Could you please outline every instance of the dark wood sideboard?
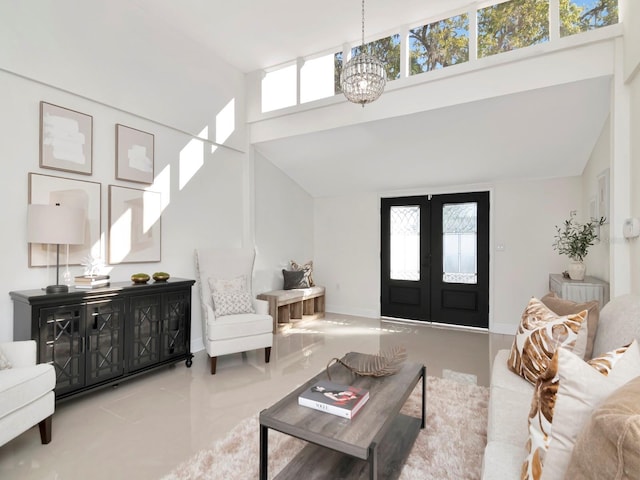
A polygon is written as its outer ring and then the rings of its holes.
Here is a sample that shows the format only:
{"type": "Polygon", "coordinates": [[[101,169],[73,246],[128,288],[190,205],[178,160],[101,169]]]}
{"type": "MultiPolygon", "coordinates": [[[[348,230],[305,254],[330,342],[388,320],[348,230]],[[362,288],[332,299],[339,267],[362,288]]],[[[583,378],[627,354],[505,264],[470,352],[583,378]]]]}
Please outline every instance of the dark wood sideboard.
{"type": "Polygon", "coordinates": [[[37,343],[38,363],[52,363],[56,370],[56,401],[118,383],[123,380],[185,359],[187,368],[191,366],[193,356],[190,349],[191,311],[191,290],[195,280],[172,278],[167,281],[136,285],[129,282],[114,282],[106,287],[84,290],[70,287],[68,293],[47,294],[42,290],[11,291],[10,295],[14,305],[14,340],[34,339],[37,343]]]}

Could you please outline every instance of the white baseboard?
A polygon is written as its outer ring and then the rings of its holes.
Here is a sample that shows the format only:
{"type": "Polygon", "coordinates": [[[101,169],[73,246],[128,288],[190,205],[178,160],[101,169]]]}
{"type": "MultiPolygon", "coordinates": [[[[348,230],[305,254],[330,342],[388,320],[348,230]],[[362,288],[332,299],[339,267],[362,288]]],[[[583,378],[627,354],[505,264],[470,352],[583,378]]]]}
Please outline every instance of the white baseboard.
{"type": "Polygon", "coordinates": [[[355,308],[332,304],[327,303],[324,309],[328,312],[345,315],[358,316],[368,318],[379,318],[380,316],[378,311],[370,309],[363,309],[355,308]]]}

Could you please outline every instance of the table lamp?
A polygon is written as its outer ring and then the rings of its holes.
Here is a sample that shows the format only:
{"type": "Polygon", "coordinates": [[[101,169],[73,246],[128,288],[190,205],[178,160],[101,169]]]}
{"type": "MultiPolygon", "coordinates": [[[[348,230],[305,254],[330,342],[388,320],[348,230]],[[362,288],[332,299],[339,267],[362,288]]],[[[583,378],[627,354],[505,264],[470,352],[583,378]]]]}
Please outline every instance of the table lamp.
{"type": "Polygon", "coordinates": [[[46,293],[68,293],[68,286],[59,284],[59,253],[61,244],[74,245],[84,244],[85,222],[85,213],[83,209],[65,206],[56,203],[55,205],[47,204],[28,204],[28,239],[29,243],[56,244],[56,285],[50,285],[45,288],[46,293]]]}

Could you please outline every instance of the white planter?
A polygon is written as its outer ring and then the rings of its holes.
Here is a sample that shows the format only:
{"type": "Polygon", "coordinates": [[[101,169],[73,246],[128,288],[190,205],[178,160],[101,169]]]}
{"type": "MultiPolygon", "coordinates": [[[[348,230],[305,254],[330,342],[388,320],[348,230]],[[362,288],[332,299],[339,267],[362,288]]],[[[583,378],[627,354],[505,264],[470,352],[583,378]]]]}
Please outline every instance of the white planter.
{"type": "Polygon", "coordinates": [[[572,280],[584,280],[586,268],[583,262],[579,261],[571,261],[569,265],[568,270],[569,275],[572,280]]]}

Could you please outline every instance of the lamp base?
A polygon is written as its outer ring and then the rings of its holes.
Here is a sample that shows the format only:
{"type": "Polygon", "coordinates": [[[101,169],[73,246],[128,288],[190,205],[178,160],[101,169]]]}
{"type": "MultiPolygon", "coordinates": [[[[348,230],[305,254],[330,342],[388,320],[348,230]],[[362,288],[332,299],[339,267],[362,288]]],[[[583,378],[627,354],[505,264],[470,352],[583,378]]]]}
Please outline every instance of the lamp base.
{"type": "Polygon", "coordinates": [[[69,290],[67,285],[51,285],[46,287],[45,292],[48,294],[64,293],[68,293],[69,290]]]}

